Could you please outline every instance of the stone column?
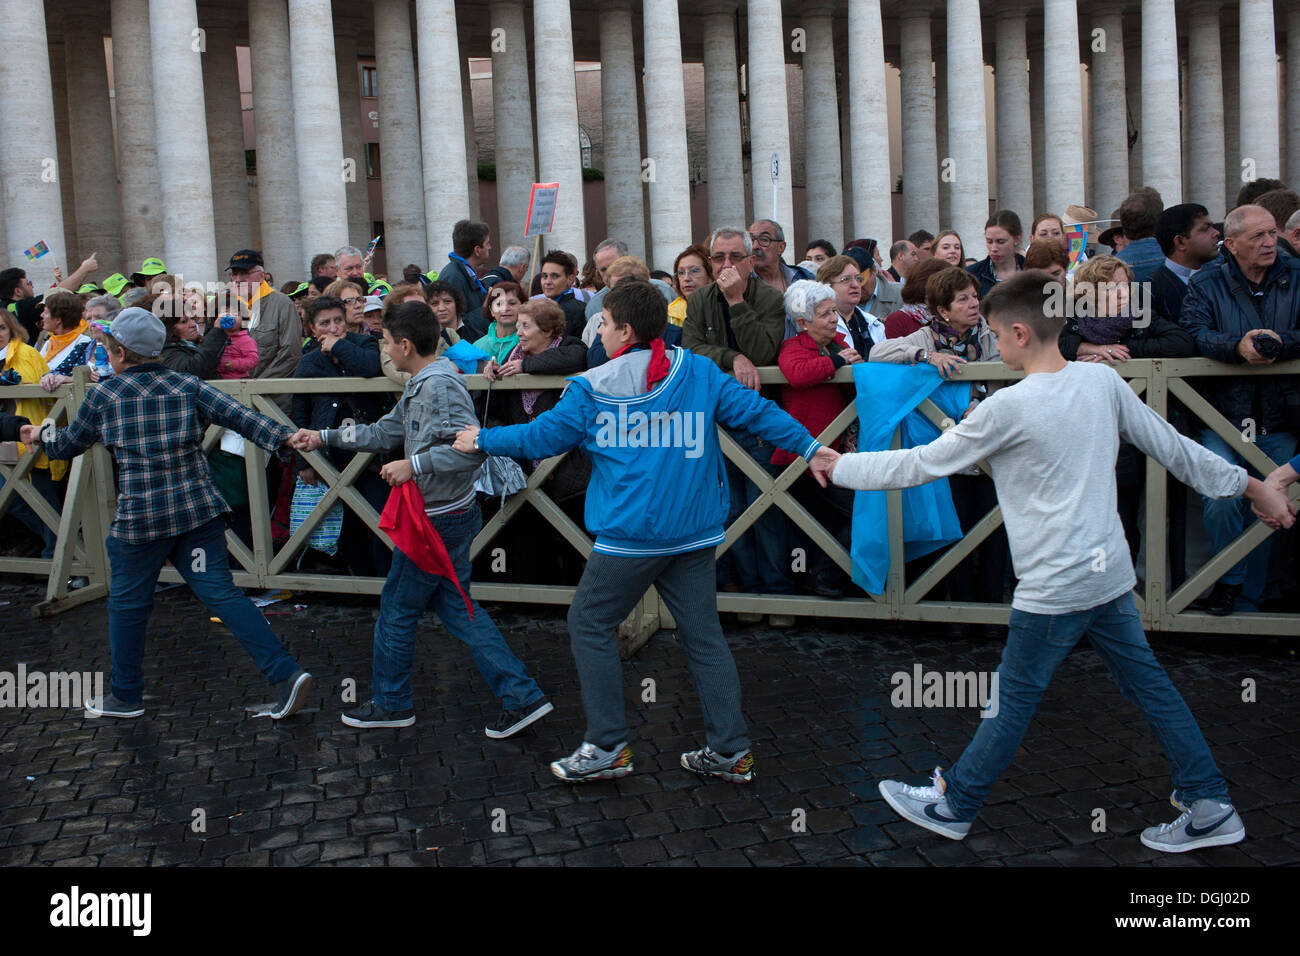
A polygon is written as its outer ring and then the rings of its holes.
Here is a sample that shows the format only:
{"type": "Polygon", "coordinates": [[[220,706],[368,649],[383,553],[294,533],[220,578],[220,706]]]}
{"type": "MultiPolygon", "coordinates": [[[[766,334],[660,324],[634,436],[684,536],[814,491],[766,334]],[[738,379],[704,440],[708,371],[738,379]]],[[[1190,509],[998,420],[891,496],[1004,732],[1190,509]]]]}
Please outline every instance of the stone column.
{"type": "MultiPolygon", "coordinates": [[[[810,238],[828,238],[838,249],[845,239],[841,155],[833,30],[834,3],[805,3],[803,9],[803,25],[806,31],[806,50],[803,55],[803,94],[805,129],[805,155],[808,234],[810,238]]],[[[929,75],[928,30],[927,26],[925,62],[927,80],[929,75]]],[[[926,105],[933,109],[927,88],[926,105]]],[[[937,198],[932,195],[932,204],[937,205],[937,198]]],[[[912,118],[920,126],[919,117],[912,118]]]]}
{"type": "Polygon", "coordinates": [[[1239,81],[1241,94],[1240,123],[1240,146],[1243,159],[1253,159],[1256,178],[1278,178],[1280,174],[1278,79],[1274,25],[1273,0],[1239,0],[1239,81]]]}
{"type": "Polygon", "coordinates": [[[462,108],[466,161],[468,209],[467,215],[471,219],[481,222],[482,218],[478,173],[478,146],[468,57],[461,54],[458,58],[461,72],[462,108]]]}
{"type": "MultiPolygon", "coordinates": [[[[677,0],[643,0],[646,121],[648,153],[654,164],[654,177],[648,182],[653,246],[649,260],[650,267],[670,271],[676,256],[692,241],[689,170],[685,123],[685,100],[677,0]]],[[[602,61],[604,15],[602,11],[602,61]]],[[[629,234],[635,235],[634,223],[629,234]]]]}
{"type": "Polygon", "coordinates": [[[1188,137],[1190,158],[1188,193],[1192,200],[1205,205],[1214,221],[1221,221],[1225,214],[1224,199],[1226,193],[1223,80],[1220,44],[1220,0],[1210,0],[1193,5],[1191,12],[1189,38],[1189,69],[1190,77],[1188,107],[1190,128],[1188,137]]]}
{"type": "Polygon", "coordinates": [[[1120,205],[1129,192],[1128,132],[1126,107],[1123,8],[1117,5],[1103,5],[1093,9],[1092,27],[1103,31],[1104,48],[1091,53],[1091,100],[1093,189],[1091,206],[1104,218],[1120,205]]]}
{"type": "MultiPolygon", "coordinates": [[[[755,218],[773,218],[790,234],[794,235],[792,177],[785,64],[786,35],[784,30],[780,0],[750,0],[747,7],[748,27],[748,58],[747,77],[751,150],[752,193],[755,218]],[[778,173],[774,191],[771,170],[773,154],[777,157],[778,173]]],[[[877,0],[850,0],[850,30],[858,29],[852,12],[862,4],[877,0]]]]}
{"type": "Polygon", "coordinates": [[[1242,152],[1240,144],[1239,105],[1238,32],[1235,21],[1229,25],[1224,23],[1221,31],[1224,117],[1225,163],[1225,209],[1230,212],[1236,206],[1235,197],[1243,184],[1242,152]]]}
{"type": "Polygon", "coordinates": [[[194,0],[150,0],[149,14],[153,84],[160,93],[155,99],[155,119],[158,142],[166,145],[157,152],[164,214],[158,231],[165,243],[165,261],[171,274],[182,274],[187,281],[210,282],[221,277],[216,248],[211,168],[209,160],[205,102],[203,89],[201,39],[194,0]]]}
{"type": "MultiPolygon", "coordinates": [[[[681,111],[667,118],[674,128],[666,130],[652,122],[653,115],[646,116],[651,136],[667,134],[670,140],[651,139],[646,155],[642,151],[635,65],[631,0],[614,0],[601,6],[599,17],[601,68],[601,103],[603,120],[604,184],[607,235],[625,241],[632,255],[646,258],[642,157],[652,160],[655,178],[677,172],[675,156],[660,155],[668,151],[684,150],[684,106],[678,102],[681,111]]],[[[651,87],[650,69],[656,69],[654,55],[675,56],[679,81],[674,95],[682,98],[680,37],[676,31],[677,17],[675,5],[672,12],[673,33],[668,37],[666,27],[654,20],[666,11],[654,7],[644,15],[646,48],[657,42],[656,54],[646,57],[647,69],[644,83],[651,87]],[[663,29],[663,35],[651,36],[651,26],[663,29]]],[[[669,229],[669,222],[655,222],[657,256],[659,228],[669,229]]],[[[660,86],[671,81],[671,77],[662,74],[655,79],[660,86]]],[[[652,94],[646,94],[648,114],[654,109],[652,94]]],[[[659,92],[672,97],[674,91],[670,88],[659,92]]],[[[653,180],[649,189],[654,202],[655,188],[653,180]]],[[[679,231],[677,223],[671,231],[679,231]]]]}
{"type": "Polygon", "coordinates": [[[357,38],[359,24],[349,19],[341,19],[335,23],[335,48],[339,96],[338,108],[344,158],[356,160],[345,183],[347,214],[348,243],[364,249],[373,235],[369,204],[364,138],[362,129],[357,38]]]}
{"type": "Polygon", "coordinates": [[[1045,67],[1043,42],[1040,36],[1028,41],[1031,126],[1031,147],[1033,190],[1033,206],[1036,211],[1046,209],[1045,121],[1044,98],[1044,79],[1045,67]]]}
{"type": "Polygon", "coordinates": [[[1024,8],[1019,6],[999,7],[996,23],[996,58],[995,73],[997,141],[997,203],[999,207],[1012,209],[1028,224],[1034,216],[1034,189],[1031,112],[1024,8]]]}
{"type": "Polygon", "coordinates": [[[57,162],[54,98],[44,7],[42,0],[14,0],[5,6],[6,29],[0,32],[0,111],[6,118],[5,136],[0,136],[0,186],[2,190],[6,265],[17,265],[25,269],[34,286],[41,291],[53,282],[53,266],[60,265],[66,271],[77,267],[67,263],[60,177],[72,173],[57,162]],[[39,241],[45,241],[51,252],[31,263],[22,251],[39,241]]]}
{"type": "Polygon", "coordinates": [[[1300,184],[1300,6],[1293,6],[1289,9],[1287,21],[1286,79],[1287,170],[1286,182],[1300,184]]]}
{"type": "Polygon", "coordinates": [[[293,109],[301,214],[302,255],[309,257],[321,252],[333,253],[339,246],[354,240],[349,231],[346,175],[364,176],[364,170],[348,169],[345,158],[357,163],[359,157],[344,157],[337,64],[330,0],[289,0],[293,109]]]}
{"type": "Polygon", "coordinates": [[[894,238],[892,219],[892,189],[882,24],[879,0],[849,0],[849,99],[851,113],[856,114],[850,127],[851,148],[853,156],[853,229],[855,238],[875,238],[887,248],[894,238]]]}
{"type": "Polygon", "coordinates": [[[384,211],[385,243],[390,273],[410,262],[424,264],[428,255],[424,205],[413,200],[423,189],[419,115],[409,2],[405,0],[376,0],[374,9],[380,146],[383,166],[381,185],[384,211]]]}
{"type": "Polygon", "coordinates": [[[987,136],[984,103],[984,65],[979,0],[947,0],[947,42],[949,53],[949,86],[952,91],[962,91],[962,108],[949,113],[949,152],[953,160],[952,205],[952,224],[968,247],[979,248],[977,240],[982,239],[984,223],[988,218],[987,136]]]}
{"type": "Polygon", "coordinates": [[[96,3],[93,8],[75,8],[64,17],[62,23],[65,47],[70,140],[72,167],[66,172],[71,174],[76,201],[75,213],[78,248],[69,252],[79,260],[65,267],[65,273],[76,267],[82,257],[96,252],[103,276],[119,270],[124,266],[120,225],[120,212],[103,29],[107,26],[106,8],[96,3]]]}
{"type": "MultiPolygon", "coordinates": [[[[52,32],[49,36],[49,61],[54,107],[54,124],[57,147],[57,171],[64,227],[62,235],[65,258],[73,258],[80,246],[77,240],[76,223],[76,209],[68,102],[66,57],[62,35],[52,32]]],[[[66,267],[66,262],[60,262],[59,266],[66,267]]]]}
{"type": "Polygon", "coordinates": [[[249,0],[250,58],[256,138],[257,189],[262,250],[268,271],[294,276],[306,276],[311,255],[325,250],[325,246],[304,251],[297,154],[295,143],[294,99],[290,60],[290,34],[287,8],[283,0],[249,0]]]}
{"type": "Polygon", "coordinates": [[[534,46],[537,53],[535,68],[536,112],[540,122],[537,139],[540,181],[559,183],[554,231],[544,240],[545,248],[568,251],[582,263],[588,254],[585,228],[581,156],[574,70],[572,24],[569,0],[534,0],[534,46]]]}
{"type": "Polygon", "coordinates": [[[114,76],[114,96],[117,124],[117,147],[121,162],[119,184],[124,263],[132,270],[137,269],[145,258],[156,254],[160,240],[156,229],[162,213],[158,165],[154,99],[150,53],[149,0],[111,0],[114,76]]]}
{"type": "Polygon", "coordinates": [[[205,7],[202,25],[206,33],[206,49],[202,57],[209,155],[212,179],[215,237],[219,265],[223,267],[233,252],[252,245],[251,212],[244,138],[241,95],[239,85],[234,24],[226,11],[205,7]]]}
{"type": "Polygon", "coordinates": [[[735,19],[736,3],[732,0],[704,5],[703,63],[706,104],[706,121],[709,230],[728,224],[746,229],[745,195],[738,85],[739,77],[735,41],[735,19]]]}
{"type": "Polygon", "coordinates": [[[1142,129],[1142,185],[1151,186],[1159,192],[1167,207],[1182,202],[1178,54],[1174,0],[1141,0],[1141,55],[1142,101],[1154,107],[1145,111],[1142,129]]]}
{"type": "Polygon", "coordinates": [[[1142,164],[1142,151],[1146,134],[1142,124],[1141,45],[1134,27],[1139,25],[1136,18],[1130,18],[1126,32],[1125,57],[1125,89],[1130,131],[1136,131],[1137,138],[1129,150],[1129,189],[1135,189],[1143,185],[1142,164]]]}
{"type": "Polygon", "coordinates": [[[1061,214],[1070,203],[1083,203],[1084,196],[1082,91],[1079,64],[1078,26],[1076,0],[1044,0],[1045,62],[1050,65],[1044,71],[1044,102],[1053,106],[1045,112],[1045,210],[1061,214]]]}
{"type": "Polygon", "coordinates": [[[524,244],[523,235],[530,189],[536,174],[532,111],[523,0],[494,0],[489,11],[492,30],[500,30],[500,43],[493,46],[493,82],[492,86],[495,145],[496,187],[501,250],[511,244],[524,244]]]}
{"type": "Polygon", "coordinates": [[[463,102],[460,86],[459,45],[453,0],[417,0],[418,78],[423,123],[421,134],[429,268],[441,269],[450,250],[454,224],[468,214],[467,173],[465,165],[463,102]]]}
{"type": "MultiPolygon", "coordinates": [[[[935,232],[939,227],[939,188],[931,34],[931,16],[929,10],[905,10],[900,15],[900,39],[902,131],[904,220],[900,234],[908,234],[920,228],[935,232]]],[[[998,115],[1002,117],[1001,102],[998,115]]]]}

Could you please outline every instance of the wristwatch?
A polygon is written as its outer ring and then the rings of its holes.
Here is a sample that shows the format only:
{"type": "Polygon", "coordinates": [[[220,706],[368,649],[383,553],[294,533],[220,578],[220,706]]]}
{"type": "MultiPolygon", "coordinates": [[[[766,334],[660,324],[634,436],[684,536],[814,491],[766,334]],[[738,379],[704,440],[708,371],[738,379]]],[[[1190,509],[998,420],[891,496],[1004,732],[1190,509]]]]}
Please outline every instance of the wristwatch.
{"type": "Polygon", "coordinates": [[[479,432],[476,432],[474,438],[473,447],[474,451],[480,451],[479,444],[479,432]]]}
{"type": "Polygon", "coordinates": [[[914,360],[914,364],[920,364],[924,363],[928,360],[929,350],[928,348],[921,348],[916,350],[914,360]]]}

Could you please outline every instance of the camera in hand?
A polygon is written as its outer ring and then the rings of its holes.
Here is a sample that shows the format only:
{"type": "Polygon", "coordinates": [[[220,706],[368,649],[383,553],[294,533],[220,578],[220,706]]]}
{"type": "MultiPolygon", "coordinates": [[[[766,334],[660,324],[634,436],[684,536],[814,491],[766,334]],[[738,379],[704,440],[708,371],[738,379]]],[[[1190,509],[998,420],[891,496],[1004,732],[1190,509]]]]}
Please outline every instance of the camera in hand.
{"type": "Polygon", "coordinates": [[[1255,350],[1262,358],[1274,360],[1280,357],[1282,350],[1282,343],[1274,337],[1257,332],[1252,338],[1252,345],[1255,350]]]}
{"type": "Polygon", "coordinates": [[[0,385],[17,385],[22,384],[21,376],[16,369],[8,369],[0,374],[0,385]]]}
{"type": "Polygon", "coordinates": [[[219,326],[224,330],[229,331],[234,329],[237,321],[236,317],[231,314],[225,314],[220,317],[219,322],[219,326]]]}

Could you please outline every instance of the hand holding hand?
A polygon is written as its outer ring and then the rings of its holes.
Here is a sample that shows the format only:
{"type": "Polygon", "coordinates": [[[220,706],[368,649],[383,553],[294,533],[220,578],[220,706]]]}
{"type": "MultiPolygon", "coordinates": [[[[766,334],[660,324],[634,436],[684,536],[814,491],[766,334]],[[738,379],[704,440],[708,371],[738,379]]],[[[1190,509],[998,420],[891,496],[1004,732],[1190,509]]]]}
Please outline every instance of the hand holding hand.
{"type": "Polygon", "coordinates": [[[840,458],[840,454],[828,446],[822,446],[814,455],[809,464],[809,469],[815,479],[823,487],[827,487],[830,482],[834,469],[840,458]]]}
{"type": "Polygon", "coordinates": [[[411,460],[405,459],[386,463],[380,470],[380,477],[392,486],[396,487],[410,480],[414,474],[411,460]]]}
{"type": "Polygon", "coordinates": [[[737,355],[733,363],[733,373],[737,380],[745,387],[757,390],[761,386],[756,366],[744,355],[737,355]]]}
{"type": "Polygon", "coordinates": [[[454,450],[464,453],[471,454],[476,451],[475,445],[480,431],[479,426],[475,425],[458,432],[453,443],[454,450]]]}
{"type": "Polygon", "coordinates": [[[305,452],[317,450],[324,445],[319,431],[302,428],[288,438],[287,443],[298,452],[305,452]]]}
{"type": "Polygon", "coordinates": [[[1250,477],[1245,495],[1251,501],[1253,513],[1272,529],[1289,528],[1294,524],[1296,513],[1284,492],[1271,484],[1250,477]]]}

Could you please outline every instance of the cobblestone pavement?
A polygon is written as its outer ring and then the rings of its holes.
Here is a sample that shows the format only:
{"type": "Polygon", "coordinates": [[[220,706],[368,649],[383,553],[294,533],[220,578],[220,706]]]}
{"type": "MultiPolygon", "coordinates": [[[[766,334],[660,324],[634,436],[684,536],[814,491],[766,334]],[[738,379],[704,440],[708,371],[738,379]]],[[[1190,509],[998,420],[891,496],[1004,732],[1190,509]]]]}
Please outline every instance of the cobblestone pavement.
{"type": "MultiPolygon", "coordinates": [[[[357,731],[338,721],[344,680],[352,677],[366,699],[376,599],[304,595],[267,609],[270,622],[316,680],[306,712],[282,723],[246,716],[244,707],[268,699],[267,687],[241,649],[184,588],[158,594],[146,660],[146,717],[136,721],[87,720],[77,710],[0,709],[0,865],[789,865],[1227,865],[1300,863],[1300,677],[1295,640],[1155,636],[1152,643],[1203,726],[1249,829],[1245,843],[1191,854],[1162,855],[1141,846],[1136,835],[1146,825],[1170,820],[1168,767],[1146,725],[1089,649],[1078,650],[1063,664],[1013,764],[965,841],[955,843],[901,822],[879,797],[875,784],[885,776],[921,783],[936,764],[951,765],[978,723],[978,710],[891,707],[891,675],[902,670],[993,671],[1001,641],[948,639],[918,626],[806,621],[786,632],[725,622],[740,670],[756,759],[757,780],[744,788],[702,780],[679,768],[679,752],[703,745],[701,713],[676,634],[661,631],[625,667],[636,772],[623,780],[573,787],[552,779],[547,764],[579,744],[584,722],[561,608],[488,607],[557,708],[554,713],[510,741],[488,740],[482,728],[499,710],[465,649],[429,619],[413,676],[418,723],[409,729],[357,731]],[[1257,702],[1242,702],[1245,678],[1255,680],[1257,702]],[[655,702],[642,702],[644,679],[654,680],[655,702]],[[1097,809],[1105,811],[1105,832],[1093,832],[1097,809]]],[[[41,593],[29,580],[0,578],[5,617],[0,670],[108,670],[107,611],[102,600],[47,621],[31,621],[26,609],[41,593]]]]}

